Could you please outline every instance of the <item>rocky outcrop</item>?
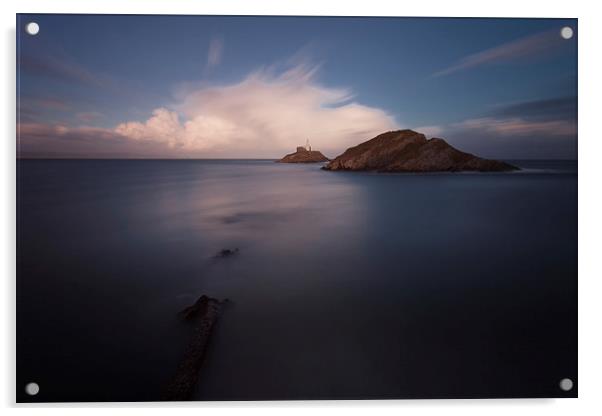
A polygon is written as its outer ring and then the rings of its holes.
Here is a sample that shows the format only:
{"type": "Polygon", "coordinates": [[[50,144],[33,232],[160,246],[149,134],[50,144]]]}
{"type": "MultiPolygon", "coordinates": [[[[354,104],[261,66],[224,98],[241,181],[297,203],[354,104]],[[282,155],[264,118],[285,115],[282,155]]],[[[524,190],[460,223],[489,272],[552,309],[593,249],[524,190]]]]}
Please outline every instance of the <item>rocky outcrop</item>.
{"type": "Polygon", "coordinates": [[[484,159],[468,153],[463,152],[449,145],[445,140],[438,138],[427,139],[423,134],[410,130],[399,130],[381,134],[369,140],[349,149],[322,168],[328,170],[372,171],[385,172],[448,172],[469,171],[490,172],[519,170],[514,166],[500,161],[484,159]]]}
{"type": "Polygon", "coordinates": [[[285,156],[276,162],[283,163],[312,163],[325,162],[330,161],[320,151],[308,150],[303,147],[297,147],[297,151],[293,153],[289,154],[285,156]]]}
{"type": "Polygon", "coordinates": [[[174,378],[168,386],[164,395],[164,400],[189,400],[197,383],[202,364],[206,353],[207,348],[214,326],[220,314],[222,307],[227,300],[222,301],[203,295],[194,304],[181,311],[177,316],[182,320],[194,324],[194,329],[183,358],[179,365],[174,378]]]}

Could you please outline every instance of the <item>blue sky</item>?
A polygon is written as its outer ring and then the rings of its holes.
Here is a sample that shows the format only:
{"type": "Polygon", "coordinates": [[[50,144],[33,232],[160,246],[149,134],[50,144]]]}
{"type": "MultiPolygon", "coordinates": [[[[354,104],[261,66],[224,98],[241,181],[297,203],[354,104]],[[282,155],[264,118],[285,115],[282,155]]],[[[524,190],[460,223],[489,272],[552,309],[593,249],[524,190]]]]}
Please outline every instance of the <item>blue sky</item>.
{"type": "Polygon", "coordinates": [[[309,139],[332,157],[349,147],[392,128],[412,128],[444,139],[463,150],[498,158],[576,158],[577,22],[573,19],[496,19],[161,16],[73,15],[18,15],[19,150],[23,156],[74,157],[278,157],[309,139]],[[23,26],[32,20],[40,24],[40,34],[27,36],[23,26]],[[575,31],[572,39],[563,39],[559,33],[567,25],[575,31]]]}

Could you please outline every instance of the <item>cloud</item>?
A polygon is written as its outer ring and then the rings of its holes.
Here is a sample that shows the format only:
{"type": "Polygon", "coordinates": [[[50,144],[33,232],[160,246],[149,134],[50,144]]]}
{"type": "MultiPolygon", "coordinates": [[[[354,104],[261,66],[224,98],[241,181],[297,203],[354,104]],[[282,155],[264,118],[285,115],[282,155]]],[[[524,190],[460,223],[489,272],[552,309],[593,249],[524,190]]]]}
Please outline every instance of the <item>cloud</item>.
{"type": "Polygon", "coordinates": [[[443,128],[440,126],[423,126],[419,127],[413,128],[413,130],[421,133],[428,137],[435,137],[440,136],[443,132],[443,128]]]}
{"type": "Polygon", "coordinates": [[[34,123],[19,123],[18,130],[19,135],[28,138],[38,138],[42,139],[55,138],[61,138],[71,140],[86,141],[100,139],[115,139],[120,136],[116,133],[107,129],[83,126],[79,127],[74,127],[58,124],[34,123]]]}
{"type": "Polygon", "coordinates": [[[491,115],[499,117],[526,117],[539,120],[556,120],[560,119],[567,120],[577,120],[577,96],[569,96],[567,97],[559,97],[547,99],[520,102],[502,106],[491,112],[491,115]]]}
{"type": "Polygon", "coordinates": [[[303,65],[299,65],[279,73],[271,69],[265,69],[252,73],[240,82],[231,85],[203,86],[189,91],[170,109],[163,107],[156,108],[150,117],[143,121],[130,121],[119,124],[113,131],[135,142],[150,142],[161,143],[172,153],[201,156],[240,157],[278,157],[310,139],[315,148],[336,154],[346,148],[375,135],[397,127],[396,120],[384,110],[359,104],[348,89],[323,87],[315,81],[316,68],[303,65]]]}
{"type": "Polygon", "coordinates": [[[81,112],[76,114],[76,118],[80,121],[84,123],[90,123],[98,120],[104,118],[104,114],[95,111],[91,111],[89,112],[81,112]]]}
{"type": "Polygon", "coordinates": [[[183,147],[182,136],[185,132],[184,126],[180,123],[178,114],[165,108],[159,108],[153,111],[153,115],[147,120],[143,122],[132,121],[119,124],[115,129],[116,133],[135,141],[154,141],[163,143],[171,147],[183,147]]]}
{"type": "Polygon", "coordinates": [[[557,45],[561,45],[564,40],[559,36],[559,31],[554,30],[542,32],[507,43],[473,54],[466,56],[450,66],[434,73],[432,77],[438,77],[451,74],[459,71],[494,63],[507,62],[523,58],[531,57],[542,54],[550,50],[557,45]]]}
{"type": "Polygon", "coordinates": [[[53,114],[67,112],[70,108],[69,104],[66,101],[56,98],[23,96],[18,101],[18,117],[21,122],[32,122],[41,118],[44,114],[51,113],[53,114]]]}
{"type": "Polygon", "coordinates": [[[515,136],[521,136],[537,134],[552,136],[564,136],[576,134],[577,130],[576,121],[563,120],[551,121],[534,121],[521,118],[509,118],[501,119],[489,117],[483,118],[471,119],[452,125],[455,127],[467,129],[486,131],[502,135],[515,136]]]}
{"type": "Polygon", "coordinates": [[[88,86],[104,88],[113,87],[113,83],[109,78],[93,72],[73,62],[63,59],[59,59],[49,56],[45,56],[38,58],[26,55],[19,56],[19,69],[36,75],[54,79],[70,83],[82,84],[88,86]]]}
{"type": "Polygon", "coordinates": [[[210,41],[207,59],[207,64],[206,68],[211,68],[217,66],[221,61],[224,45],[222,38],[214,38],[210,41]]]}
{"type": "Polygon", "coordinates": [[[48,85],[48,81],[58,82],[61,87],[72,87],[61,91],[67,97],[71,88],[78,90],[80,94],[71,97],[69,107],[73,106],[75,100],[81,101],[81,91],[85,89],[95,90],[95,94],[89,95],[86,101],[95,101],[95,95],[98,91],[120,97],[149,97],[150,93],[148,89],[142,88],[138,81],[134,80],[117,78],[112,74],[105,73],[95,68],[90,68],[79,63],[73,58],[62,51],[49,48],[45,53],[34,56],[25,53],[20,55],[17,63],[19,71],[41,78],[42,82],[37,88],[42,88],[48,85]]]}
{"type": "Polygon", "coordinates": [[[55,98],[39,97],[41,98],[25,98],[24,101],[29,102],[33,106],[44,109],[63,111],[67,111],[70,107],[67,102],[61,99],[55,98]]]}
{"type": "Polygon", "coordinates": [[[313,146],[332,156],[337,155],[347,148],[385,131],[399,128],[396,120],[384,110],[359,104],[349,89],[326,87],[316,81],[317,67],[301,64],[278,71],[274,67],[261,69],[250,74],[239,82],[226,85],[198,85],[179,95],[176,102],[169,106],[158,106],[147,119],[125,121],[112,128],[98,128],[85,125],[101,117],[99,113],[89,112],[75,114],[83,126],[35,123],[30,120],[21,120],[18,131],[20,155],[58,155],[69,157],[203,157],[277,158],[293,150],[309,138],[313,146]]]}
{"type": "Polygon", "coordinates": [[[110,129],[86,126],[80,126],[76,127],[59,124],[55,124],[28,122],[22,122],[17,125],[17,154],[19,158],[36,157],[47,158],[51,157],[62,158],[114,158],[161,157],[164,153],[163,146],[153,143],[145,143],[133,145],[129,139],[110,129]]]}
{"type": "Polygon", "coordinates": [[[544,158],[555,159],[576,159],[577,145],[576,97],[559,97],[549,99],[519,102],[501,106],[480,116],[459,122],[436,126],[419,127],[415,129],[428,135],[443,137],[453,145],[463,150],[475,153],[486,157],[514,159],[544,158]]]}

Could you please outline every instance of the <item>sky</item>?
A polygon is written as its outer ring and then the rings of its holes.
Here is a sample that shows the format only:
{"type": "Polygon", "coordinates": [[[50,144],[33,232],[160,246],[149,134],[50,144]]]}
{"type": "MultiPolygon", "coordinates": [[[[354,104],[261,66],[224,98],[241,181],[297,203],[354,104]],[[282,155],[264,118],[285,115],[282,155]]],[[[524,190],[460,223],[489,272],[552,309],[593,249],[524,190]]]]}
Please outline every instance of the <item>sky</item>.
{"type": "Polygon", "coordinates": [[[575,159],[577,155],[577,19],[374,18],[311,17],[72,15],[40,15],[22,14],[17,16],[17,136],[19,157],[94,158],[279,158],[309,140],[312,146],[332,158],[353,146],[389,130],[410,128],[431,137],[442,137],[455,147],[485,157],[504,159],[575,159]],[[25,32],[27,22],[39,23],[39,33],[33,37],[25,32]],[[574,36],[568,40],[561,36],[562,27],[572,27],[574,36]]]}

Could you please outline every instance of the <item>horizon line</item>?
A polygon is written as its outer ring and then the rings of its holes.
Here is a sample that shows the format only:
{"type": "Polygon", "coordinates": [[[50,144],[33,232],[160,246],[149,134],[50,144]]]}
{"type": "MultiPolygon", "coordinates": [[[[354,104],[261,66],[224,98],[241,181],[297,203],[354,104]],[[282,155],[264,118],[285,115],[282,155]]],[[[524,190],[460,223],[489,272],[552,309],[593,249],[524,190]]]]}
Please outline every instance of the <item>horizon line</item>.
{"type": "MultiPolygon", "coordinates": [[[[259,157],[253,158],[239,158],[235,157],[227,158],[186,158],[152,157],[21,157],[17,156],[15,160],[125,160],[123,161],[132,160],[165,161],[165,160],[176,161],[221,160],[223,161],[230,160],[268,161],[279,160],[281,158],[263,158],[259,157]]],[[[485,157],[485,159],[506,160],[512,160],[533,161],[537,160],[554,161],[578,161],[578,158],[527,158],[505,157],[485,157]]],[[[322,162],[313,162],[317,164],[322,162]]]]}

